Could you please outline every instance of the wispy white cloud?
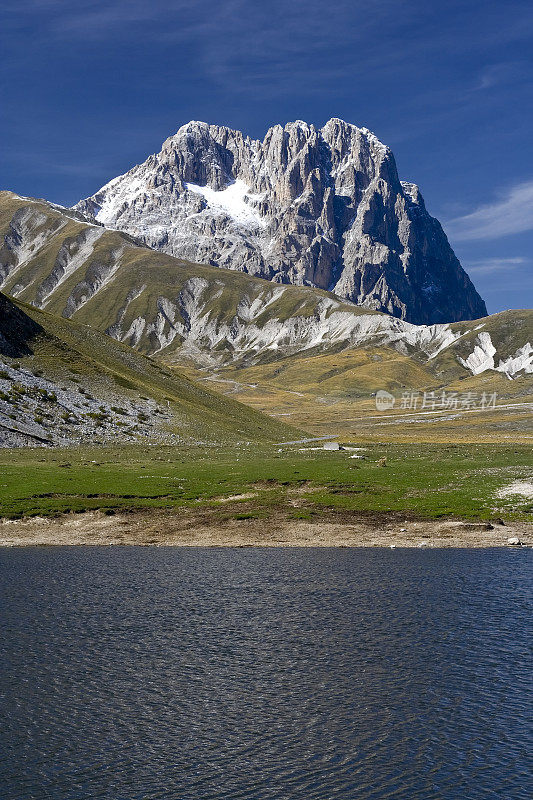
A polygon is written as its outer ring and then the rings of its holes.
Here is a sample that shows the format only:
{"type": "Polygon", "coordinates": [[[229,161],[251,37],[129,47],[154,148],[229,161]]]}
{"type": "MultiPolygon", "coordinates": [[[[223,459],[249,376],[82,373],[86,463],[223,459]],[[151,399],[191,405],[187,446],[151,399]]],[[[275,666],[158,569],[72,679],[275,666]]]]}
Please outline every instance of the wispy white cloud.
{"type": "Polygon", "coordinates": [[[495,239],[512,234],[533,230],[533,179],[516,185],[505,192],[500,199],[490,204],[483,205],[472,212],[448,221],[446,228],[451,240],[464,241],[483,239],[495,239]]]}
{"type": "Polygon", "coordinates": [[[518,257],[500,258],[496,257],[469,261],[466,267],[468,273],[476,276],[498,274],[504,276],[531,265],[531,260],[523,257],[518,257]]]}
{"type": "Polygon", "coordinates": [[[487,66],[483,69],[473,90],[480,91],[490,89],[504,85],[518,82],[521,83],[529,77],[529,64],[525,61],[509,61],[505,62],[495,63],[487,66]]]}

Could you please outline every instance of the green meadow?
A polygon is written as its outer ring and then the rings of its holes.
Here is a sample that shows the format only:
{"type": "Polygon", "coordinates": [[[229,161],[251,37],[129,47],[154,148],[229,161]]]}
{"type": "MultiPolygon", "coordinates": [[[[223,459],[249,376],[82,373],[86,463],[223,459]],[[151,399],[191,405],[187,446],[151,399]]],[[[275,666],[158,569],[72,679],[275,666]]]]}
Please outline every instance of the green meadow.
{"type": "Polygon", "coordinates": [[[0,516],[6,519],[100,509],[107,513],[150,508],[187,508],[210,509],[216,519],[267,517],[275,514],[297,519],[319,519],[337,515],[396,512],[429,518],[453,516],[487,520],[498,516],[523,520],[532,519],[533,503],[523,497],[497,498],[501,489],[518,480],[531,480],[533,462],[530,446],[486,445],[370,444],[360,451],[307,449],[302,446],[282,447],[264,444],[243,446],[205,447],[130,446],[65,449],[24,449],[0,451],[0,516]]]}

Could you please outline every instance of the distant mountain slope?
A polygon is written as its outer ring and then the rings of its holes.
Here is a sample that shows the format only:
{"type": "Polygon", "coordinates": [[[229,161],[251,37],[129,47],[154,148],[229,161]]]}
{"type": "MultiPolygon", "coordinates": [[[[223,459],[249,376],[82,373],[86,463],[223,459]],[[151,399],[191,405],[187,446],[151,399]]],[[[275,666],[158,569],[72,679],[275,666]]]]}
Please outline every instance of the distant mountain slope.
{"type": "Polygon", "coordinates": [[[107,226],[130,233],[156,249],[186,259],[245,272],[281,283],[303,284],[329,290],[356,303],[419,324],[445,323],[484,316],[488,311],[454,253],[438,221],[429,215],[417,185],[399,180],[393,154],[372,132],[333,118],[321,130],[300,121],[270,128],[262,142],[222,126],[191,121],[163,143],[162,151],[113,180],[75,208],[107,226]]]}
{"type": "Polygon", "coordinates": [[[95,330],[15,302],[0,293],[0,446],[41,445],[62,443],[148,440],[154,442],[196,443],[253,440],[278,440],[296,435],[294,430],[240,404],[213,393],[95,330]]]}
{"type": "Polygon", "coordinates": [[[520,442],[531,444],[533,436],[533,352],[530,344],[521,347],[517,357],[516,346],[521,341],[533,342],[533,312],[505,312],[481,320],[459,338],[433,358],[422,358],[413,351],[408,354],[392,347],[369,344],[352,347],[322,347],[250,365],[229,364],[214,371],[187,367],[188,373],[228,396],[305,429],[317,437],[334,431],[344,441],[362,444],[369,441],[470,442],[520,442]],[[376,394],[385,391],[395,403],[379,409],[376,394]],[[463,364],[468,361],[481,365],[480,371],[475,373],[463,364]],[[499,355],[493,360],[491,341],[499,355]],[[509,380],[509,366],[513,372],[513,379],[509,380]]]}
{"type": "Polygon", "coordinates": [[[531,373],[533,333],[531,329],[532,312],[511,312],[475,321],[448,325],[416,326],[388,315],[364,309],[315,288],[273,284],[242,273],[191,263],[145,248],[127,235],[88,223],[78,214],[46,203],[0,192],[0,288],[27,303],[92,326],[143,352],[173,364],[186,360],[209,367],[263,363],[306,351],[313,352],[363,347],[389,347],[432,369],[451,370],[458,375],[469,375],[484,370],[500,371],[510,377],[531,373]],[[496,352],[486,357],[479,354],[492,347],[496,352]]]}

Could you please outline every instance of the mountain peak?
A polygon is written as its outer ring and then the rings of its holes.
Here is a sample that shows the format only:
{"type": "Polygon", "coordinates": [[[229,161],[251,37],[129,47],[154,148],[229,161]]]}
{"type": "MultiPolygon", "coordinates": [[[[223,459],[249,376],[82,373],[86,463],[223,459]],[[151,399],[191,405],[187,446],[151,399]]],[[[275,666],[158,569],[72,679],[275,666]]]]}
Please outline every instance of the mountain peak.
{"type": "Polygon", "coordinates": [[[417,185],[399,180],[393,153],[372,131],[333,117],[320,129],[300,119],[270,128],[261,142],[227,127],[191,120],[165,141],[162,150],[77,205],[78,209],[103,224],[131,234],[155,249],[190,260],[245,272],[280,283],[311,285],[332,291],[349,301],[417,323],[447,322],[482,317],[487,309],[455,256],[438,221],[428,215],[417,185]]]}

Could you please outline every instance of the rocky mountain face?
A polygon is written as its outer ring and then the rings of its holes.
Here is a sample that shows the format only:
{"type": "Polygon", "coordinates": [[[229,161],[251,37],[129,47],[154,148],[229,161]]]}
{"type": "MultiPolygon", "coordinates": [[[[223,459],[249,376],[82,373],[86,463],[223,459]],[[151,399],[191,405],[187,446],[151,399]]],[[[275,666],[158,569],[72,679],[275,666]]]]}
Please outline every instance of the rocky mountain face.
{"type": "MultiPolygon", "coordinates": [[[[493,371],[514,379],[533,375],[533,311],[509,312],[468,323],[418,325],[344,301],[330,293],[310,287],[278,285],[241,273],[189,262],[146,248],[126,234],[89,223],[79,215],[40,200],[25,199],[9,192],[0,192],[0,288],[8,294],[56,316],[52,319],[69,318],[103,332],[137,350],[169,363],[184,362],[215,369],[228,365],[251,365],[281,359],[294,354],[387,346],[440,375],[462,378],[493,371]]],[[[0,324],[5,313],[6,324],[0,330],[5,335],[25,324],[12,307],[0,305],[0,324]],[[13,325],[6,315],[15,314],[13,325]]],[[[24,346],[20,338],[10,345],[24,346]]]]}
{"type": "Polygon", "coordinates": [[[333,118],[321,130],[300,121],[271,128],[261,143],[229,128],[190,121],[164,143],[160,152],[111,182],[74,208],[96,222],[131,234],[153,248],[183,259],[244,272],[282,284],[308,285],[332,291],[336,296],[417,324],[447,323],[486,316],[486,307],[456,257],[438,221],[429,215],[417,185],[399,181],[393,153],[367,129],[333,118]]]}

